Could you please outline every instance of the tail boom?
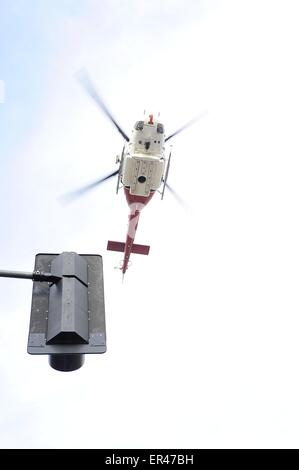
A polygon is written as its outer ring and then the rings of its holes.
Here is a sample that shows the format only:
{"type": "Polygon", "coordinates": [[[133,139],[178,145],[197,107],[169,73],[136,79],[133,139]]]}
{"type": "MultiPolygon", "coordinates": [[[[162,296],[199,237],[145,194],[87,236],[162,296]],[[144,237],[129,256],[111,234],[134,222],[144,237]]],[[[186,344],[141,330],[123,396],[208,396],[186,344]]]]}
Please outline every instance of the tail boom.
{"type": "Polygon", "coordinates": [[[130,188],[124,187],[125,196],[130,209],[126,242],[122,242],[114,241],[109,240],[107,246],[107,250],[121,252],[125,253],[124,254],[121,270],[124,275],[128,267],[131,253],[146,255],[148,255],[150,250],[150,246],[146,245],[135,244],[134,241],[138,225],[141,210],[152,198],[155,192],[154,190],[151,190],[149,195],[146,197],[130,193],[130,188]]]}
{"type": "Polygon", "coordinates": [[[129,220],[127,236],[125,243],[121,242],[112,241],[108,241],[107,250],[115,251],[124,253],[124,257],[121,269],[124,275],[128,267],[131,253],[147,255],[149,254],[150,246],[146,245],[134,244],[134,240],[138,224],[140,214],[140,210],[135,210],[129,214],[129,220]]]}

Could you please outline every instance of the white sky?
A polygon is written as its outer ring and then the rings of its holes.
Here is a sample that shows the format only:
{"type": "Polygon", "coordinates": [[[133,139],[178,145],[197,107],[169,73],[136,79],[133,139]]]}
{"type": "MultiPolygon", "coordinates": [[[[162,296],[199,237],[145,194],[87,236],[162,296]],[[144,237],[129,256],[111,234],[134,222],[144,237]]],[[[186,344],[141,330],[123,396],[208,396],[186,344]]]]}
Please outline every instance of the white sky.
{"type": "MultiPolygon", "coordinates": [[[[37,86],[41,96],[37,107],[30,108],[30,129],[26,119],[25,101],[12,108],[13,93],[9,73],[0,77],[5,83],[5,103],[0,105],[0,123],[11,122],[10,132],[2,135],[0,188],[2,224],[0,233],[2,269],[32,270],[35,253],[71,251],[104,255],[107,338],[107,354],[87,357],[83,369],[65,375],[49,368],[46,357],[29,356],[26,352],[32,286],[30,281],[0,280],[1,327],[0,332],[0,447],[190,448],[267,447],[299,447],[298,365],[299,287],[298,83],[299,8],[296,1],[126,1],[80,1],[72,5],[66,1],[60,12],[59,2],[49,4],[38,14],[52,19],[41,23],[39,48],[44,61],[37,62],[28,44],[26,63],[17,67],[20,84],[31,66],[33,74],[43,70],[43,84],[26,85],[28,103],[37,86]],[[120,272],[114,269],[122,256],[104,251],[108,239],[124,241],[128,210],[123,194],[116,195],[114,181],[67,207],[61,207],[56,197],[115,169],[115,155],[121,151],[122,139],[79,87],[73,73],[86,66],[110,109],[128,134],[144,109],[159,110],[168,134],[207,107],[209,116],[173,140],[173,161],[168,181],[190,205],[186,213],[168,193],[162,203],[157,196],[142,214],[135,242],[152,245],[149,257],[134,256],[123,285],[120,272]]],[[[25,3],[13,1],[16,16],[25,3]]],[[[34,12],[35,2],[31,0],[25,5],[34,12]]]]}

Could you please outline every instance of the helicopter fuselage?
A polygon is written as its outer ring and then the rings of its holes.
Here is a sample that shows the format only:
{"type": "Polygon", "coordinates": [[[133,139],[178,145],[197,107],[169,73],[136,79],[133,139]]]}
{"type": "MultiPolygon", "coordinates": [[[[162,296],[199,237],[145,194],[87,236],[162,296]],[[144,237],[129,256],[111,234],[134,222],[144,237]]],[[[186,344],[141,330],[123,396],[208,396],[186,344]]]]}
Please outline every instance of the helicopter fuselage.
{"type": "Polygon", "coordinates": [[[108,241],[107,250],[118,251],[124,252],[124,256],[121,267],[121,269],[124,275],[128,267],[131,253],[148,254],[150,247],[147,245],[140,245],[134,244],[134,240],[139,220],[141,210],[152,198],[156,191],[161,186],[165,172],[165,150],[164,145],[165,141],[164,126],[156,120],[155,121],[151,113],[146,120],[141,121],[137,121],[132,132],[132,136],[128,143],[124,147],[120,163],[119,177],[117,191],[121,182],[123,185],[126,199],[130,209],[126,241],[125,243],[112,241],[108,241]]]}
{"type": "Polygon", "coordinates": [[[165,168],[164,141],[164,126],[153,118],[153,114],[148,117],[150,118],[143,121],[137,121],[132,132],[132,136],[129,142],[125,145],[123,160],[121,167],[121,172],[120,179],[124,187],[129,188],[130,195],[148,197],[151,191],[157,190],[161,186],[165,168]]]}

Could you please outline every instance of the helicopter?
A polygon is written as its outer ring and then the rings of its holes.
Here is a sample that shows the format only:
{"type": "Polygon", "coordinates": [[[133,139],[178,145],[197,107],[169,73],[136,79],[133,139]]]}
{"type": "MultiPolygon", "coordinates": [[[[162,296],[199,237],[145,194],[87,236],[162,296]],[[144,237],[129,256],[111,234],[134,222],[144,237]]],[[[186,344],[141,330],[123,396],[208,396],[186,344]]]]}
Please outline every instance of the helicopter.
{"type": "Polygon", "coordinates": [[[123,187],[126,200],[130,208],[127,233],[125,242],[108,240],[107,250],[124,253],[120,268],[124,276],[130,264],[130,254],[136,254],[149,255],[150,246],[134,243],[141,211],[151,200],[156,192],[160,193],[163,200],[166,187],[180,202],[180,198],[167,181],[171,160],[171,147],[166,157],[165,145],[168,141],[203,117],[207,111],[205,111],[185,124],[170,135],[165,134],[164,125],[160,122],[159,115],[149,114],[144,113],[143,119],[135,122],[130,139],[111,114],[88,75],[85,71],[80,71],[76,76],[89,96],[112,123],[125,141],[122,150],[121,155],[116,157],[116,162],[118,169],[86,186],[65,196],[71,199],[93,189],[108,180],[117,176],[116,194],[123,187]]]}

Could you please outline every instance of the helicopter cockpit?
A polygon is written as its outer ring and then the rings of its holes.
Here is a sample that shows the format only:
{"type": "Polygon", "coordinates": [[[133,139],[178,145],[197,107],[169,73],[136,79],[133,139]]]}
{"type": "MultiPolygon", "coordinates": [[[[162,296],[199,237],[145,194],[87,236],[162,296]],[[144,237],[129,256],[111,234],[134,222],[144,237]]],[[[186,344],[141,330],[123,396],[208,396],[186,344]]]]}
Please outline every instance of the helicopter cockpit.
{"type": "Polygon", "coordinates": [[[159,157],[163,154],[164,146],[164,128],[163,124],[156,121],[151,113],[148,118],[142,121],[137,121],[134,126],[132,138],[130,147],[131,153],[145,153],[148,155],[159,156],[159,157]]]}
{"type": "MultiPolygon", "coordinates": [[[[144,128],[144,124],[147,124],[143,121],[137,121],[134,127],[135,131],[136,130],[142,131],[144,128]]],[[[162,123],[157,123],[156,127],[157,131],[157,133],[162,134],[164,134],[164,127],[162,123]]],[[[152,122],[154,123],[150,125],[154,125],[156,123],[152,122]]]]}

